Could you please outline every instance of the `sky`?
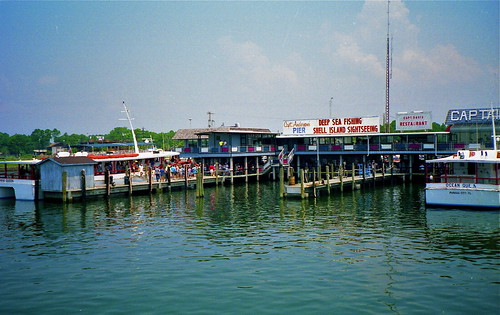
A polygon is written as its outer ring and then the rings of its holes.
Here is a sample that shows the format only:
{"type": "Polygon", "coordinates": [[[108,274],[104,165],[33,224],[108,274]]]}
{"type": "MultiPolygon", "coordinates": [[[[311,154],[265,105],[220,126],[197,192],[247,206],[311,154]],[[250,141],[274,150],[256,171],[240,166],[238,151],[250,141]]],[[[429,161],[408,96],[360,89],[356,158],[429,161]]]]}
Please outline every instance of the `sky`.
{"type": "MultiPolygon", "coordinates": [[[[57,129],[62,132],[93,135],[108,132],[116,127],[129,126],[122,111],[124,101],[134,118],[134,127],[159,132],[189,128],[204,128],[208,126],[208,111],[213,113],[214,127],[238,124],[242,127],[268,128],[273,131],[281,131],[284,120],[328,118],[331,110],[333,117],[383,116],[385,107],[387,16],[387,1],[181,1],[102,2],[98,1],[40,2],[0,1],[0,132],[30,134],[35,129],[57,129]]],[[[443,123],[448,109],[486,108],[499,105],[499,1],[405,1],[391,0],[390,5],[390,29],[392,64],[390,99],[390,119],[395,119],[395,113],[418,110],[431,111],[433,121],[443,123]]]]}

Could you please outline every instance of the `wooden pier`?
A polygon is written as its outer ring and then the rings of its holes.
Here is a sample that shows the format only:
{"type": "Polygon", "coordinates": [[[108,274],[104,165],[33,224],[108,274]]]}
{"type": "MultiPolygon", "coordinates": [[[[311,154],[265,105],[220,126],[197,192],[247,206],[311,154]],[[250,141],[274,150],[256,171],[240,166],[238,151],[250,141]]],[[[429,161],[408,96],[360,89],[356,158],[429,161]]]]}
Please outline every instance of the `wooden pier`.
{"type": "Polygon", "coordinates": [[[299,178],[297,184],[293,175],[289,177],[289,183],[284,185],[284,175],[283,168],[280,172],[280,194],[282,198],[289,197],[299,197],[301,198],[316,197],[322,192],[329,194],[335,189],[342,191],[345,189],[349,189],[353,190],[358,189],[365,185],[372,185],[387,181],[392,181],[396,178],[401,178],[405,179],[406,174],[394,174],[392,171],[386,174],[384,169],[377,173],[375,169],[367,173],[364,168],[361,174],[356,174],[356,170],[353,163],[352,170],[347,171],[340,168],[335,172],[332,167],[326,166],[323,173],[320,168],[317,173],[315,169],[312,170],[312,180],[307,180],[304,169],[299,170],[299,178]]]}
{"type": "MultiPolygon", "coordinates": [[[[245,173],[236,175],[231,172],[220,174],[216,172],[212,177],[198,172],[195,176],[186,176],[171,178],[167,176],[166,179],[156,180],[151,170],[147,171],[148,176],[141,176],[131,175],[129,169],[124,177],[114,180],[112,175],[108,172],[105,173],[104,180],[94,180],[90,186],[88,182],[89,176],[83,168],[79,176],[79,185],[74,173],[71,179],[72,185],[67,185],[70,180],[66,171],[62,172],[60,189],[43,189],[44,199],[71,202],[75,200],[84,200],[89,198],[106,197],[117,194],[128,194],[128,195],[159,192],[166,190],[179,189],[196,189],[196,197],[204,198],[204,186],[213,185],[232,184],[236,181],[243,181],[247,182],[251,179],[258,180],[263,174],[258,172],[253,174],[245,173]]],[[[353,163],[351,170],[345,170],[340,167],[335,171],[333,165],[311,170],[300,169],[297,182],[292,168],[288,166],[273,167],[272,176],[273,180],[279,179],[279,188],[280,197],[298,197],[302,198],[317,197],[322,191],[330,194],[332,190],[357,189],[364,185],[374,185],[379,182],[390,181],[397,177],[404,177],[406,174],[399,174],[387,173],[382,170],[377,171],[363,166],[357,169],[353,163]],[[289,181],[285,185],[285,175],[289,181]],[[277,179],[275,173],[279,174],[277,179]]]]}
{"type": "Polygon", "coordinates": [[[284,192],[286,197],[299,197],[304,198],[311,197],[315,197],[320,194],[321,191],[329,193],[334,189],[342,190],[345,188],[353,190],[358,189],[364,184],[366,185],[378,183],[385,181],[391,181],[396,176],[401,175],[390,175],[376,174],[375,177],[368,177],[364,179],[362,177],[356,176],[354,179],[350,178],[341,179],[339,176],[332,179],[325,179],[318,181],[319,180],[303,183],[299,183],[291,185],[289,184],[284,186],[284,192]]]}
{"type": "MultiPolygon", "coordinates": [[[[208,185],[221,185],[233,183],[235,181],[240,181],[259,180],[259,174],[226,175],[208,176],[199,174],[195,177],[187,177],[177,178],[169,180],[157,181],[151,176],[144,178],[138,178],[132,177],[132,180],[122,180],[114,182],[108,179],[104,184],[98,184],[91,188],[85,186],[84,176],[82,176],[82,183],[81,188],[75,189],[63,189],[58,191],[43,190],[44,199],[68,202],[75,200],[82,200],[100,197],[107,197],[118,194],[129,194],[127,195],[150,193],[158,192],[167,190],[184,189],[197,189],[197,195],[203,198],[203,186],[208,185]]],[[[67,180],[63,173],[63,181],[67,180]]],[[[64,182],[63,187],[66,186],[64,182]]]]}

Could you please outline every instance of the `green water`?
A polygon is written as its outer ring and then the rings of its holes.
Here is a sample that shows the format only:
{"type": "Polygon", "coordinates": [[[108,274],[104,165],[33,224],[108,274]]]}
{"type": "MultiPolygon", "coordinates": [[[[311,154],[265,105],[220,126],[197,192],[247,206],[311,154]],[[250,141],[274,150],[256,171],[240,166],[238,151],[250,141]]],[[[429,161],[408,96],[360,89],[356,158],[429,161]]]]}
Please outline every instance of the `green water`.
{"type": "Polygon", "coordinates": [[[252,183],[226,187],[206,188],[204,199],[196,199],[194,191],[177,191],[149,196],[117,197],[67,205],[0,200],[0,314],[352,314],[497,314],[500,308],[499,211],[425,209],[422,187],[411,184],[373,188],[307,200],[280,200],[276,183],[252,183]]]}

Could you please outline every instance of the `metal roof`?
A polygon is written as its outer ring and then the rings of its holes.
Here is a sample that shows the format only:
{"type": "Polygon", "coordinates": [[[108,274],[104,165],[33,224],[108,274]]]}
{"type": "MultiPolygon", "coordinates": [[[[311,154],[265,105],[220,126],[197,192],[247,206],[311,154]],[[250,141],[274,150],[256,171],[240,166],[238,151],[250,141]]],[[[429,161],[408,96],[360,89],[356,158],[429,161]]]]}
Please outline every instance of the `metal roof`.
{"type": "Polygon", "coordinates": [[[175,140],[180,140],[197,139],[199,138],[204,139],[208,138],[209,134],[219,133],[234,134],[271,134],[273,135],[278,134],[273,132],[269,129],[263,128],[248,128],[232,126],[224,127],[210,128],[188,129],[179,129],[176,133],[173,138],[175,140]]]}
{"type": "Polygon", "coordinates": [[[40,163],[42,164],[47,162],[48,161],[52,161],[60,165],[72,165],[93,164],[98,164],[93,159],[83,156],[71,156],[69,157],[54,157],[46,159],[45,159],[40,163]]]}

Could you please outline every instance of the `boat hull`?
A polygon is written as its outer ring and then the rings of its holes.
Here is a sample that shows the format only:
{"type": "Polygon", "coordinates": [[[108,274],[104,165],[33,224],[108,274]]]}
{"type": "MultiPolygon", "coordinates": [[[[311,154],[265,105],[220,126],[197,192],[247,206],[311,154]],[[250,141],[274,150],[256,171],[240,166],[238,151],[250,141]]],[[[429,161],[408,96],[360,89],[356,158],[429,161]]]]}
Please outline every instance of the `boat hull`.
{"type": "Polygon", "coordinates": [[[35,192],[35,180],[10,179],[5,179],[1,178],[0,181],[0,198],[14,198],[18,200],[35,200],[36,195],[35,192]]]}
{"type": "Polygon", "coordinates": [[[428,184],[425,191],[426,199],[426,204],[430,205],[443,206],[472,207],[475,208],[496,208],[500,209],[500,185],[472,184],[446,184],[439,183],[435,184],[428,184]]]}

